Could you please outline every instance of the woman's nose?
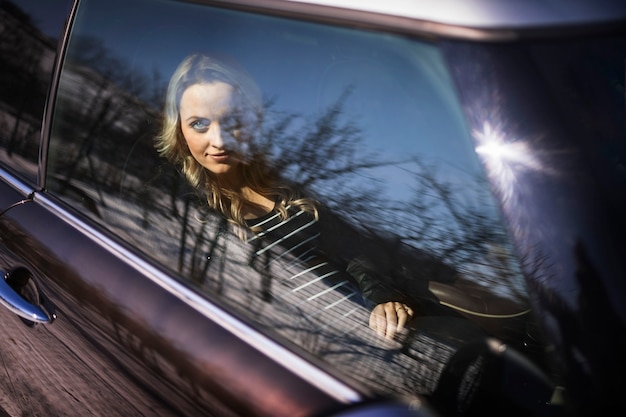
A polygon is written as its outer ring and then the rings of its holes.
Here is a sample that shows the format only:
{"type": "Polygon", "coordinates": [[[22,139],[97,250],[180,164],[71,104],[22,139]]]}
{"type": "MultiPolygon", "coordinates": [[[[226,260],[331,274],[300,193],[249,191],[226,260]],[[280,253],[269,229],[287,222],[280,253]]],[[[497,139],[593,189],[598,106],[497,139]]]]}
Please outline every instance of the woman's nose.
{"type": "Polygon", "coordinates": [[[216,148],[223,148],[225,144],[224,139],[222,135],[222,129],[218,121],[214,121],[211,126],[209,133],[210,145],[216,148]]]}

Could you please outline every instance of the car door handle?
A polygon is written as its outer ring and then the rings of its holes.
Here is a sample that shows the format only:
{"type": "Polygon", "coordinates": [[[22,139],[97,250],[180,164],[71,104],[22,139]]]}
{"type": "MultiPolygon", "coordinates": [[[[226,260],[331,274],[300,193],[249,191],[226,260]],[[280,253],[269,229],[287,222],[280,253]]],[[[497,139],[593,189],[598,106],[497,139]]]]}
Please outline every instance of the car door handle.
{"type": "Polygon", "coordinates": [[[0,270],[0,275],[3,275],[0,279],[0,304],[8,309],[15,314],[29,321],[39,323],[51,323],[55,318],[54,314],[49,314],[41,307],[29,302],[14,290],[6,281],[7,273],[4,271],[0,270]]]}

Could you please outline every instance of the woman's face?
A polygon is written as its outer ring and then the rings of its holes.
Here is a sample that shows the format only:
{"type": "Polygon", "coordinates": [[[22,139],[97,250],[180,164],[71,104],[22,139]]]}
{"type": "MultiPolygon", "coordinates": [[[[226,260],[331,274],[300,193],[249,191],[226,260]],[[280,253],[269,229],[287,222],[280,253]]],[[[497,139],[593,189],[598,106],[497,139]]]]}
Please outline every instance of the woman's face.
{"type": "Polygon", "coordinates": [[[232,175],[238,171],[234,169],[241,161],[242,149],[238,140],[240,124],[235,105],[236,101],[233,86],[218,80],[210,83],[195,84],[187,88],[181,96],[179,114],[181,122],[181,130],[192,156],[205,168],[217,175],[232,175]]]}

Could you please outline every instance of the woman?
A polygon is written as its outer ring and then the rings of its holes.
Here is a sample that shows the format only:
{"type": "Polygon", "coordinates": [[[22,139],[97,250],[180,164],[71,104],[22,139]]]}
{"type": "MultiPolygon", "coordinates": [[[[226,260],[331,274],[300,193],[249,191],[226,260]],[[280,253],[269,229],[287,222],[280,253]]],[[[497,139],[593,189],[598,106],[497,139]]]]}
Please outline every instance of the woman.
{"type": "MultiPolygon", "coordinates": [[[[254,134],[260,130],[261,102],[259,92],[254,83],[243,72],[207,56],[196,53],[184,59],[171,78],[167,92],[162,130],[157,140],[157,150],[175,165],[180,167],[190,183],[205,194],[210,208],[220,213],[239,229],[239,235],[254,245],[262,239],[279,242],[301,258],[309,255],[311,243],[330,238],[320,231],[321,208],[311,199],[298,196],[295,190],[275,173],[260,150],[255,149],[254,134]]],[[[367,272],[371,270],[354,256],[344,268],[358,284],[364,296],[375,304],[369,319],[370,327],[380,335],[392,339],[414,315],[414,310],[403,299],[402,295],[385,287],[367,272]]],[[[328,276],[335,271],[325,271],[328,276]]],[[[317,252],[323,251],[316,247],[317,252]]]]}

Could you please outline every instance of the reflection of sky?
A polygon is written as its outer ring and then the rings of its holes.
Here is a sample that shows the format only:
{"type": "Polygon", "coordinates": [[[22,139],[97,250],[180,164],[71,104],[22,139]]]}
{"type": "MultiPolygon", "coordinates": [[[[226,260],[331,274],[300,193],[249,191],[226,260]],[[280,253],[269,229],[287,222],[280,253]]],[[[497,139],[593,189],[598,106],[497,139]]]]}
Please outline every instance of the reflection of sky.
{"type": "MultiPolygon", "coordinates": [[[[355,197],[371,197],[371,212],[391,200],[389,207],[407,207],[394,202],[418,201],[436,211],[436,222],[446,223],[441,232],[455,231],[454,217],[444,208],[437,190],[426,190],[417,183],[422,166],[442,184],[452,184],[451,197],[459,205],[475,206],[491,213],[493,202],[481,200],[486,194],[476,192],[477,158],[442,57],[436,45],[402,36],[340,28],[162,0],[113,0],[94,4],[89,0],[82,0],[72,36],[88,36],[98,39],[110,54],[123,62],[120,73],[128,66],[131,72],[149,77],[156,71],[166,81],[182,59],[191,53],[200,51],[234,60],[246,69],[258,83],[266,97],[275,99],[273,110],[303,115],[298,124],[314,120],[336,102],[346,90],[352,88],[345,107],[345,119],[359,127],[363,140],[354,155],[355,162],[363,155],[375,155],[378,161],[393,161],[393,164],[367,170],[345,181],[343,177],[325,183],[333,195],[338,192],[355,197]]],[[[404,210],[395,221],[409,224],[422,214],[412,210],[404,210]]],[[[398,226],[382,214],[390,230],[398,226]]],[[[35,17],[47,14],[45,7],[35,17]]]]}
{"type": "MultiPolygon", "coordinates": [[[[122,57],[132,67],[150,75],[155,68],[166,80],[185,56],[195,51],[230,57],[242,64],[259,84],[266,97],[276,97],[276,109],[315,116],[339,98],[344,89],[351,86],[355,88],[348,102],[349,116],[362,129],[365,142],[364,152],[378,152],[383,159],[403,160],[410,154],[418,154],[459,167],[462,172],[475,172],[473,152],[443,64],[436,48],[428,44],[416,43],[400,37],[326,27],[236,12],[213,10],[206,7],[160,1],[114,1],[101,4],[82,3],[79,16],[87,19],[86,23],[77,22],[80,33],[99,37],[114,55],[122,57]]],[[[387,178],[389,191],[407,182],[402,170],[385,170],[375,175],[387,178]]]]}

